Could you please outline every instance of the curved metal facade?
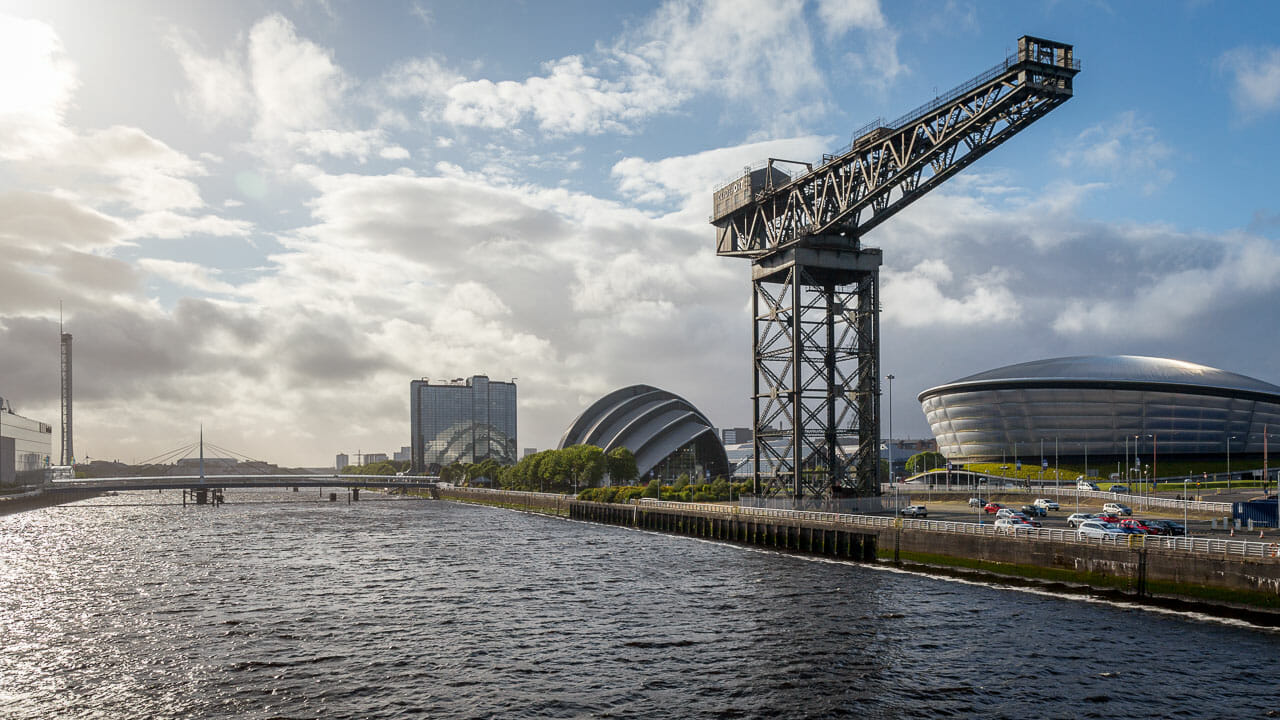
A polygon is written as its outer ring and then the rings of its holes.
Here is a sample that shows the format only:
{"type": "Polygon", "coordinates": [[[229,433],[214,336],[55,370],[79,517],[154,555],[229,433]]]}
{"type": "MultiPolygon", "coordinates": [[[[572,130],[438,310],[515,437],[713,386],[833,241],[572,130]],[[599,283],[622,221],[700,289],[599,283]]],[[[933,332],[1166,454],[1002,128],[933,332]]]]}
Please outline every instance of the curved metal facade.
{"type": "Polygon", "coordinates": [[[1048,455],[1056,438],[1059,457],[1108,457],[1189,455],[1212,456],[1263,453],[1263,432],[1280,432],[1280,387],[1240,375],[1177,360],[1129,356],[1057,358],[1010,366],[981,373],[921,392],[918,397],[942,453],[949,458],[968,461],[1039,456],[1041,439],[1048,455]]]}
{"type": "Polygon", "coordinates": [[[611,392],[587,408],[566,430],[559,444],[560,449],[584,443],[600,447],[607,453],[619,447],[627,447],[635,456],[639,475],[643,476],[677,452],[684,450],[692,451],[696,462],[713,476],[730,474],[725,451],[708,419],[692,405],[675,394],[647,385],[634,385],[611,392]]]}

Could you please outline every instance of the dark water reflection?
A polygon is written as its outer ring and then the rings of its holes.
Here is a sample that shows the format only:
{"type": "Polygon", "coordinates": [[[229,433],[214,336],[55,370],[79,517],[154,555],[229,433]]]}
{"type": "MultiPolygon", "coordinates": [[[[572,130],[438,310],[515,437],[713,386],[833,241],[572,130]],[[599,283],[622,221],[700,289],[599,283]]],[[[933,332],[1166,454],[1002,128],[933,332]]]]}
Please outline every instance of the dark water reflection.
{"type": "Polygon", "coordinates": [[[554,717],[659,718],[720,717],[1258,717],[1280,709],[1280,636],[1270,631],[1177,615],[989,587],[473,506],[423,501],[320,503],[287,494],[232,495],[221,509],[161,505],[177,495],[132,494],[0,518],[0,716],[15,718],[245,717],[249,718],[554,717]]]}

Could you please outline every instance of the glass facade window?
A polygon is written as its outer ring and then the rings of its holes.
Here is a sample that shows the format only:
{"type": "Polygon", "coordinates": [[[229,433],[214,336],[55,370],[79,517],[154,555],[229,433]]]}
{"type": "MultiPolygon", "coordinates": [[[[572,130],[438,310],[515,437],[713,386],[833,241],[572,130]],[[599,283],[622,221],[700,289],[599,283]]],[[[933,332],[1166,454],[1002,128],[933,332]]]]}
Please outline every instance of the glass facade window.
{"type": "Polygon", "coordinates": [[[51,425],[15,414],[7,409],[0,409],[0,486],[29,485],[42,483],[51,461],[52,443],[52,429],[51,425]]]}
{"type": "Polygon", "coordinates": [[[464,380],[433,384],[426,380],[411,381],[411,448],[414,471],[435,474],[440,468],[456,462],[472,463],[490,459],[507,465],[516,461],[516,388],[514,383],[494,381],[483,375],[464,380]]]}

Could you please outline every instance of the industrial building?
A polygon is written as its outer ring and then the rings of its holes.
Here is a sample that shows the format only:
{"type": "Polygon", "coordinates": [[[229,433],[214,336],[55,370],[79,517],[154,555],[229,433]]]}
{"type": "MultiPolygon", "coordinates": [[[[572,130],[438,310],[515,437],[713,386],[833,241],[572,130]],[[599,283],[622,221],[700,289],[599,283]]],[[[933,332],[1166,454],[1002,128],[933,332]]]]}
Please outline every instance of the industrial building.
{"type": "Polygon", "coordinates": [[[46,471],[51,462],[52,444],[52,426],[14,413],[6,400],[0,397],[0,486],[36,485],[44,482],[46,471]]]}
{"type": "Polygon", "coordinates": [[[639,475],[673,480],[685,473],[695,480],[730,475],[731,469],[718,434],[706,416],[684,399],[670,392],[646,385],[633,385],[616,390],[599,399],[580,414],[564,433],[558,447],[563,448],[583,444],[601,447],[606,453],[620,447],[628,448],[635,456],[639,475]]]}
{"type": "Polygon", "coordinates": [[[478,375],[434,384],[427,378],[411,381],[411,447],[414,472],[438,473],[441,468],[456,462],[471,463],[491,459],[504,464],[515,463],[517,456],[516,385],[512,382],[492,381],[485,375],[478,375]]]}
{"type": "Polygon", "coordinates": [[[1055,449],[1059,457],[1113,462],[1123,457],[1138,466],[1151,464],[1154,458],[1212,458],[1263,454],[1265,433],[1280,435],[1280,387],[1238,374],[1180,360],[1134,356],[1083,356],[1038,360],[985,371],[925,390],[918,397],[942,454],[954,461],[1040,460],[1042,443],[1051,463],[1055,449]]]}

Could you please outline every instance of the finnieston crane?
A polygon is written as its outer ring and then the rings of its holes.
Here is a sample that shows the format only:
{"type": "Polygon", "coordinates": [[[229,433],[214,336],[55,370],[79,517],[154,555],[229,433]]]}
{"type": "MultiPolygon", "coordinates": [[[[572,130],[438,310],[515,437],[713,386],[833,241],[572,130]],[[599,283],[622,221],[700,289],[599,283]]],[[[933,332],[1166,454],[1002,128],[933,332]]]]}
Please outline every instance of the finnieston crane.
{"type": "Polygon", "coordinates": [[[878,495],[880,390],[878,273],[882,257],[881,249],[863,246],[862,236],[1071,97],[1073,78],[1081,68],[1070,45],[1025,35],[1018,40],[1017,51],[1000,64],[892,122],[875,121],[854,133],[850,147],[824,156],[821,165],[770,158],[714,192],[712,223],[716,228],[718,255],[752,259],[754,478],[755,494],[819,500],[878,495]],[[794,175],[781,168],[803,166],[794,175]]]}

